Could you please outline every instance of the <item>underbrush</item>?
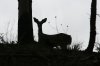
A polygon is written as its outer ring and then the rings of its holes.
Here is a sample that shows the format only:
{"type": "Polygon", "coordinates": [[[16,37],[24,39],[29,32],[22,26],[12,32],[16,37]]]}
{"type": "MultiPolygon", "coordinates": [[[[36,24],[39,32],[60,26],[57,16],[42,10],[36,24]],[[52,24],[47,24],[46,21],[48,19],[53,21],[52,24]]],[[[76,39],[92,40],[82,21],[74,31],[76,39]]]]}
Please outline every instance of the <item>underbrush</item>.
{"type": "MultiPolygon", "coordinates": [[[[6,59],[11,63],[14,63],[13,60],[15,61],[15,64],[16,66],[16,64],[21,65],[21,63],[26,64],[29,66],[30,66],[30,63],[33,64],[32,66],[35,64],[35,66],[41,66],[39,65],[44,66],[87,66],[91,65],[89,66],[94,66],[94,63],[97,66],[98,63],[99,65],[100,61],[100,54],[95,53],[89,54],[85,53],[84,51],[80,51],[81,47],[81,44],[83,43],[78,43],[75,45],[69,47],[69,49],[68,47],[66,51],[58,50],[50,50],[49,48],[45,47],[40,44],[36,43],[31,43],[33,44],[28,44],[25,46],[26,45],[12,44],[0,44],[0,53],[1,51],[0,55],[2,55],[2,58],[4,58],[6,57],[1,54],[5,54],[7,55],[7,58],[6,59]],[[10,55],[11,59],[8,59],[10,55]],[[29,49],[30,47],[31,49],[31,50],[29,49]]],[[[4,63],[6,60],[3,60],[4,63]]]]}
{"type": "Polygon", "coordinates": [[[75,42],[77,43],[73,43],[73,45],[68,46],[67,49],[73,51],[81,51],[82,45],[84,43],[80,42],[75,42]]]}
{"type": "Polygon", "coordinates": [[[98,42],[96,42],[94,46],[95,47],[95,51],[96,49],[99,54],[100,52],[100,43],[98,42]]]}

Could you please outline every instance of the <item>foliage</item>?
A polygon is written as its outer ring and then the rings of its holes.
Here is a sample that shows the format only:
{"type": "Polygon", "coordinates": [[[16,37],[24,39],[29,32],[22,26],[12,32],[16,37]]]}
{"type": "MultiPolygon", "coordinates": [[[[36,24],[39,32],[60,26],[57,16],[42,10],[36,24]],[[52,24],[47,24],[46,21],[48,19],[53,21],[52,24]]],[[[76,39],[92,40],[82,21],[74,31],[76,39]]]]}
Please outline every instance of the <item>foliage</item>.
{"type": "Polygon", "coordinates": [[[9,40],[11,41],[5,40],[5,35],[7,37],[4,33],[0,33],[0,44],[16,44],[18,42],[13,41],[9,40]]]}
{"type": "Polygon", "coordinates": [[[13,38],[14,34],[12,34],[14,26],[12,26],[15,24],[15,22],[13,22],[13,25],[11,25],[10,26],[11,22],[12,21],[8,21],[7,26],[5,33],[0,33],[0,44],[16,44],[18,42],[14,41],[13,42],[14,36],[13,38]],[[9,39],[9,37],[10,37],[10,38],[9,39]]]}
{"type": "Polygon", "coordinates": [[[0,33],[0,42],[2,43],[6,43],[6,41],[4,39],[4,33],[0,33]]]}
{"type": "Polygon", "coordinates": [[[80,51],[82,47],[83,42],[77,42],[79,43],[74,43],[74,44],[70,46],[70,50],[76,51],[80,51]]]}
{"type": "Polygon", "coordinates": [[[96,49],[100,54],[100,43],[98,42],[95,43],[95,49],[96,47],[95,51],[96,49]]]}

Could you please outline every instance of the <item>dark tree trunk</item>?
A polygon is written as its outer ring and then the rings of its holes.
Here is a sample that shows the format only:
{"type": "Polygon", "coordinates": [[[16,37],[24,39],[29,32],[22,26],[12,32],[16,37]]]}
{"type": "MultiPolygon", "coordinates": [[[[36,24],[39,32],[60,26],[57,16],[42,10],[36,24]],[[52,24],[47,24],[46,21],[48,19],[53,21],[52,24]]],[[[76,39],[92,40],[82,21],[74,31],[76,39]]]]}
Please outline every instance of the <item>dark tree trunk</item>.
{"type": "Polygon", "coordinates": [[[32,0],[18,0],[18,4],[19,6],[18,7],[19,11],[18,16],[19,14],[18,19],[18,43],[23,44],[24,44],[28,43],[33,42],[33,33],[32,20],[32,0]]]}
{"type": "Polygon", "coordinates": [[[90,23],[90,35],[89,44],[86,50],[86,51],[91,52],[93,52],[94,44],[95,44],[96,34],[96,12],[97,0],[92,0],[91,6],[91,10],[90,23]]]}

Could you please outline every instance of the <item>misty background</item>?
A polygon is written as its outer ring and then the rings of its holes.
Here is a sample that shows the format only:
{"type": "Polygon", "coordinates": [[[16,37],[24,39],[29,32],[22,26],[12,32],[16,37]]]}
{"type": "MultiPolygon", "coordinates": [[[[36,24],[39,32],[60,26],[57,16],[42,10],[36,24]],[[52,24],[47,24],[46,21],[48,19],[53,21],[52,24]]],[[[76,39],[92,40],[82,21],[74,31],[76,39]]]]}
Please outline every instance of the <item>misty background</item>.
{"type": "MultiPolygon", "coordinates": [[[[33,11],[32,15],[40,20],[44,19],[42,18],[47,18],[47,22],[43,24],[43,32],[47,34],[51,34],[64,33],[68,34],[72,36],[72,44],[79,43],[77,42],[82,42],[83,44],[82,43],[83,48],[81,49],[85,49],[87,47],[89,39],[90,27],[90,14],[91,0],[33,0],[32,3],[32,13],[33,11]]],[[[5,39],[5,40],[10,41],[17,41],[17,31],[18,15],[18,1],[16,0],[0,0],[0,33],[4,33],[5,39]]],[[[97,21],[96,23],[97,29],[96,42],[99,42],[100,44],[100,16],[98,15],[97,16],[97,21]]],[[[38,40],[37,29],[38,31],[37,25],[33,20],[33,27],[35,40],[37,41],[38,40]]],[[[97,3],[97,14],[98,14],[100,14],[100,1],[98,0],[97,3]]]]}

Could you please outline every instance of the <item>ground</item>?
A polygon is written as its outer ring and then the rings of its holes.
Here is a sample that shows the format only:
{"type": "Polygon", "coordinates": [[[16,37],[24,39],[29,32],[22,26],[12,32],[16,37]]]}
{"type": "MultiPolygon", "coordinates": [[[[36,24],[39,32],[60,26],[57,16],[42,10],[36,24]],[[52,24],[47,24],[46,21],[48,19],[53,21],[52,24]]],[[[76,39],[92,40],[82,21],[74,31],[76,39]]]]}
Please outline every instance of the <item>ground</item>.
{"type": "Polygon", "coordinates": [[[23,45],[25,46],[21,45],[2,45],[1,43],[0,48],[0,66],[100,66],[100,54],[98,53],[92,52],[94,53],[87,53],[83,51],[65,50],[67,51],[57,50],[52,50],[45,47],[40,46],[31,44],[29,45],[23,45]]]}

